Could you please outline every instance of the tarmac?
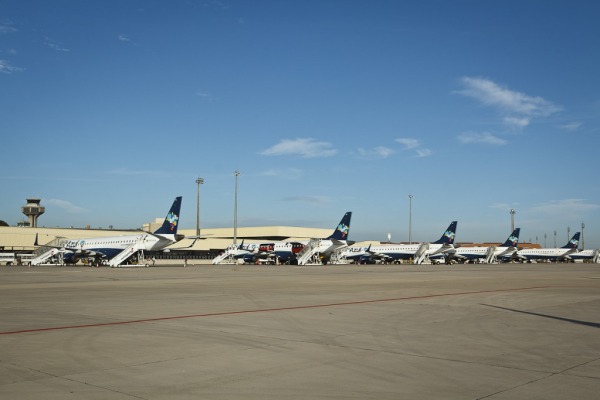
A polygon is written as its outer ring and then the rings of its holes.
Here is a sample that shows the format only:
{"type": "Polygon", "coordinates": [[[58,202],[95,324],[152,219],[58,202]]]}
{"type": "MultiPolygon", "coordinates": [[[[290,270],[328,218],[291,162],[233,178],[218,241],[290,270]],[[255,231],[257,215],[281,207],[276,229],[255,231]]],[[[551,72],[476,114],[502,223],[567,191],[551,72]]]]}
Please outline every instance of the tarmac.
{"type": "Polygon", "coordinates": [[[505,264],[489,265],[417,266],[410,265],[246,266],[225,265],[161,266],[146,268],[36,267],[0,267],[0,399],[361,399],[600,399],[600,264],[505,264]]]}

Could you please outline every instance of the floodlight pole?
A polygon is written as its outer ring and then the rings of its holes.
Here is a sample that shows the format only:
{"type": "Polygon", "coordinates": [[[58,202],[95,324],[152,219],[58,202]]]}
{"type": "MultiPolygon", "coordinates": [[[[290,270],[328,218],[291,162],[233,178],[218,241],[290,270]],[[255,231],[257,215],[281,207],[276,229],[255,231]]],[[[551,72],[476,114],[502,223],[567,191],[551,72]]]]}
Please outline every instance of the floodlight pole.
{"type": "Polygon", "coordinates": [[[581,224],[581,234],[582,250],[585,250],[584,233],[584,231],[585,225],[583,221],[581,224]]]}
{"type": "Polygon", "coordinates": [[[409,244],[412,244],[412,198],[415,197],[411,194],[409,194],[409,237],[409,244]]]}
{"type": "Polygon", "coordinates": [[[204,183],[204,179],[200,177],[198,177],[195,182],[197,183],[197,201],[196,230],[196,235],[199,239],[200,235],[200,185],[204,183]]]}
{"type": "Polygon", "coordinates": [[[237,245],[237,207],[238,187],[238,176],[242,173],[236,170],[234,173],[235,181],[235,189],[234,210],[234,234],[233,243],[237,245]]]}
{"type": "Polygon", "coordinates": [[[510,210],[511,218],[511,233],[514,232],[515,227],[514,226],[514,216],[516,212],[514,209],[512,209],[510,210]]]}

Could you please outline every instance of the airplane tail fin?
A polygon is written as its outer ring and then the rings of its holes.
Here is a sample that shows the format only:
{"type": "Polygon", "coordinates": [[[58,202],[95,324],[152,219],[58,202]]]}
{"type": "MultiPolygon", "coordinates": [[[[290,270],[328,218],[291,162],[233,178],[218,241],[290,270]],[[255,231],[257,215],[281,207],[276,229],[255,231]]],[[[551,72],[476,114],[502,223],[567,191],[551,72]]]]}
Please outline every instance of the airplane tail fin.
{"type": "Polygon", "coordinates": [[[179,223],[180,212],[182,197],[176,197],[161,227],[154,232],[154,234],[163,236],[168,235],[173,235],[173,240],[175,240],[179,223]]]}
{"type": "Polygon", "coordinates": [[[337,226],[334,231],[327,239],[338,240],[347,240],[349,232],[352,212],[346,212],[340,222],[337,226]]]}
{"type": "Polygon", "coordinates": [[[580,238],[580,232],[576,232],[567,244],[561,248],[576,249],[578,248],[578,246],[580,238]]]}
{"type": "Polygon", "coordinates": [[[443,234],[440,239],[432,243],[439,244],[445,244],[449,245],[454,243],[455,235],[456,235],[457,221],[452,221],[445,232],[443,234]]]}
{"type": "Polygon", "coordinates": [[[519,239],[520,229],[521,228],[515,228],[514,230],[508,238],[504,243],[499,246],[501,247],[517,247],[519,239]]]}

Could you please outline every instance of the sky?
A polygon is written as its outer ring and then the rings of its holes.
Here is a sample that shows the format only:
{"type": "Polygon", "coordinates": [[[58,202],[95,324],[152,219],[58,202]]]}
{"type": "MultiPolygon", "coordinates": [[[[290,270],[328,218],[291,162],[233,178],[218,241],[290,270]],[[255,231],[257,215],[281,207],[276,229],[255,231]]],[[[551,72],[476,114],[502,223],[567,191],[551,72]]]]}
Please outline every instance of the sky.
{"type": "Polygon", "coordinates": [[[39,197],[47,210],[39,219],[39,226],[137,228],[166,214],[174,197],[184,196],[179,228],[196,228],[197,177],[205,179],[200,188],[200,224],[202,228],[233,227],[237,170],[237,227],[283,225],[333,229],[346,211],[353,211],[350,240],[371,240],[436,241],[451,221],[458,220],[457,242],[504,242],[511,230],[511,208],[522,240],[560,247],[584,224],[585,248],[600,248],[600,138],[600,1],[452,1],[338,0],[126,0],[0,0],[0,218],[13,226],[26,217],[20,212],[26,198],[39,197]]]}

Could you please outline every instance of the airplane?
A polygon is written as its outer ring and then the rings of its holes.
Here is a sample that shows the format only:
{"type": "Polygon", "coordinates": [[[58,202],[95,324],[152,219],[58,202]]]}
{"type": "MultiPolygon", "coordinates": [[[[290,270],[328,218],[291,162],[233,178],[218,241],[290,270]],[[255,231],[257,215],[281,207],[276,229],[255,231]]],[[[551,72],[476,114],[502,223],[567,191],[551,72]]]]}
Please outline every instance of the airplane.
{"type": "Polygon", "coordinates": [[[244,240],[239,244],[234,243],[229,246],[220,254],[212,260],[212,264],[219,264],[226,259],[231,258],[235,260],[250,257],[258,251],[258,244],[250,244],[244,245],[244,240]]]}
{"type": "MultiPolygon", "coordinates": [[[[251,253],[244,257],[245,262],[287,263],[292,264],[296,264],[298,255],[312,241],[307,240],[303,241],[277,241],[262,243],[258,246],[258,250],[254,253],[251,253]]],[[[347,245],[347,237],[348,237],[352,212],[346,212],[330,236],[322,239],[314,239],[319,241],[318,251],[323,258],[325,263],[328,261],[333,251],[347,245]]]]}
{"type": "Polygon", "coordinates": [[[363,261],[367,262],[371,253],[371,243],[367,246],[353,246],[347,247],[344,251],[340,253],[340,258],[349,261],[359,263],[363,261]]]}
{"type": "Polygon", "coordinates": [[[342,219],[332,234],[326,238],[322,239],[313,239],[309,241],[299,253],[297,253],[295,257],[298,264],[303,265],[317,260],[325,266],[330,260],[333,253],[348,246],[348,238],[352,213],[353,212],[346,212],[342,219]]]}
{"type": "Polygon", "coordinates": [[[566,256],[569,259],[574,261],[577,260],[589,260],[593,263],[600,263],[600,249],[594,249],[592,250],[581,250],[577,252],[573,253],[570,254],[566,256]]]}
{"type": "Polygon", "coordinates": [[[531,262],[531,260],[535,260],[540,259],[554,261],[565,260],[569,260],[572,253],[577,253],[580,236],[580,232],[576,232],[566,245],[560,248],[523,249],[512,254],[512,260],[526,261],[531,262]]]}
{"type": "Polygon", "coordinates": [[[58,247],[63,255],[63,261],[67,264],[76,264],[80,259],[94,257],[94,264],[98,265],[101,260],[108,261],[109,265],[113,266],[117,266],[139,251],[160,251],[184,238],[182,235],[177,235],[182,197],[176,197],[160,228],[152,233],[144,233],[107,237],[103,237],[83,239],[73,239],[69,240],[63,245],[58,247]]]}
{"type": "Polygon", "coordinates": [[[517,247],[519,239],[520,228],[515,228],[505,242],[497,246],[463,246],[447,252],[445,257],[447,263],[456,260],[463,262],[482,259],[485,259],[488,263],[503,257],[509,257],[518,250],[517,247]]]}
{"type": "Polygon", "coordinates": [[[453,245],[456,233],[457,221],[452,221],[441,237],[437,241],[430,243],[400,244],[384,244],[371,246],[361,251],[360,248],[352,247],[343,252],[341,255],[347,259],[354,259],[361,263],[384,262],[393,262],[412,259],[418,264],[422,262],[424,258],[446,253],[454,249],[453,245]]]}

